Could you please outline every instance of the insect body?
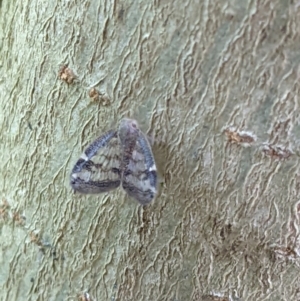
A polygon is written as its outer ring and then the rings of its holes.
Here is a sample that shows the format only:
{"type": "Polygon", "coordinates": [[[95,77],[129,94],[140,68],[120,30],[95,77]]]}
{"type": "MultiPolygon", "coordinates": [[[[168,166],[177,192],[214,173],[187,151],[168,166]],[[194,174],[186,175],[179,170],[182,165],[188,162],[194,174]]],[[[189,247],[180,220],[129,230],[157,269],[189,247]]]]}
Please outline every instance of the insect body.
{"type": "Polygon", "coordinates": [[[117,130],[110,130],[95,140],[84,152],[73,168],[70,182],[73,189],[81,193],[92,194],[107,192],[116,188],[122,184],[122,186],[129,196],[133,197],[143,205],[149,204],[154,198],[157,192],[157,173],[154,158],[148,141],[144,133],[140,130],[136,121],[131,119],[122,119],[117,130]]]}

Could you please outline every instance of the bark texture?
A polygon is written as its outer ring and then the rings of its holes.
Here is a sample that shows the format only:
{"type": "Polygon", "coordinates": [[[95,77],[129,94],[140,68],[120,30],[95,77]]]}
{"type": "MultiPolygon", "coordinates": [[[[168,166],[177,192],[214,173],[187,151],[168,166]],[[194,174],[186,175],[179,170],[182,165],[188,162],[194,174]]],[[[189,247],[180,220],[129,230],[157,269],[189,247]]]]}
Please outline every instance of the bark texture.
{"type": "Polygon", "coordinates": [[[299,155],[300,2],[283,0],[139,1],[85,1],[1,0],[0,5],[0,90],[1,98],[0,187],[1,191],[0,218],[0,300],[6,300],[160,300],[184,301],[241,300],[300,300],[299,248],[300,204],[299,200],[300,182],[299,155]],[[84,148],[103,132],[115,126],[125,116],[137,119],[141,127],[153,140],[153,149],[160,174],[160,194],[152,205],[142,208],[121,190],[97,196],[73,195],[69,185],[69,173],[84,148]],[[60,69],[67,64],[69,69],[60,69]]]}

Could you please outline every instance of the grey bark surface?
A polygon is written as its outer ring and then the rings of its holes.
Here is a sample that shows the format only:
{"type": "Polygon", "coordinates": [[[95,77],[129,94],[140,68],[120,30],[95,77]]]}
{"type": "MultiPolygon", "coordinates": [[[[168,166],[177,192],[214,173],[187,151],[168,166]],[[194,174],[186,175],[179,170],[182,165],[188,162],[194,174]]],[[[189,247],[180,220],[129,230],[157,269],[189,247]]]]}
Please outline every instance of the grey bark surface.
{"type": "Polygon", "coordinates": [[[299,156],[300,2],[283,0],[245,1],[83,1],[1,0],[0,5],[0,92],[1,98],[0,195],[0,300],[170,300],[175,301],[196,300],[300,300],[299,246],[300,206],[299,198],[300,182],[299,156]],[[151,206],[141,207],[120,189],[107,194],[87,196],[72,193],[69,183],[70,171],[85,147],[106,130],[116,126],[122,117],[135,118],[151,139],[160,177],[160,193],[151,206]],[[69,85],[57,75],[65,63],[78,77],[69,85]],[[88,94],[92,87],[104,95],[93,101],[88,94]]]}

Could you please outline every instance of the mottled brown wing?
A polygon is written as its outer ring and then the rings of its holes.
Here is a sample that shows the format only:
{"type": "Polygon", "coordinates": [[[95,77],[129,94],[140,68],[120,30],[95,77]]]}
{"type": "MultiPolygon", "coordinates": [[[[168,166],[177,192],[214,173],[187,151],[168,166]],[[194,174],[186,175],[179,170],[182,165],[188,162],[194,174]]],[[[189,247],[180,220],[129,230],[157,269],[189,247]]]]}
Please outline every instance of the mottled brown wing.
{"type": "Polygon", "coordinates": [[[120,163],[120,146],[117,131],[111,130],[95,140],[84,152],[72,170],[70,183],[73,189],[78,192],[88,194],[94,194],[106,192],[116,188],[120,185],[121,178],[120,163]]]}
{"type": "Polygon", "coordinates": [[[143,205],[149,204],[154,198],[157,192],[157,174],[156,167],[153,155],[148,141],[144,134],[139,130],[139,134],[132,149],[123,149],[123,158],[122,163],[125,163],[122,169],[123,170],[122,177],[122,186],[129,196],[133,197],[143,205]]]}

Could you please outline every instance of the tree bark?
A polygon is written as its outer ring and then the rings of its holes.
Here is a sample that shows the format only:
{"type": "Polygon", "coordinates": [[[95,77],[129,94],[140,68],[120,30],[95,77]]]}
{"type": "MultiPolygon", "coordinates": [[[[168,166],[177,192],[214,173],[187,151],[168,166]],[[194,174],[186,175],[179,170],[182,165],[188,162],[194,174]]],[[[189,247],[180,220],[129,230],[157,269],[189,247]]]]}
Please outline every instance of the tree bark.
{"type": "Polygon", "coordinates": [[[299,1],[272,0],[254,1],[94,1],[21,1],[1,0],[0,5],[0,61],[1,123],[0,222],[0,300],[173,300],[300,300],[299,270],[300,184],[299,151],[300,120],[299,116],[300,8],[299,1]],[[159,194],[151,206],[141,207],[120,189],[104,194],[87,196],[72,193],[69,183],[70,171],[84,148],[105,131],[116,126],[122,117],[134,118],[151,138],[160,178],[159,194]]]}

